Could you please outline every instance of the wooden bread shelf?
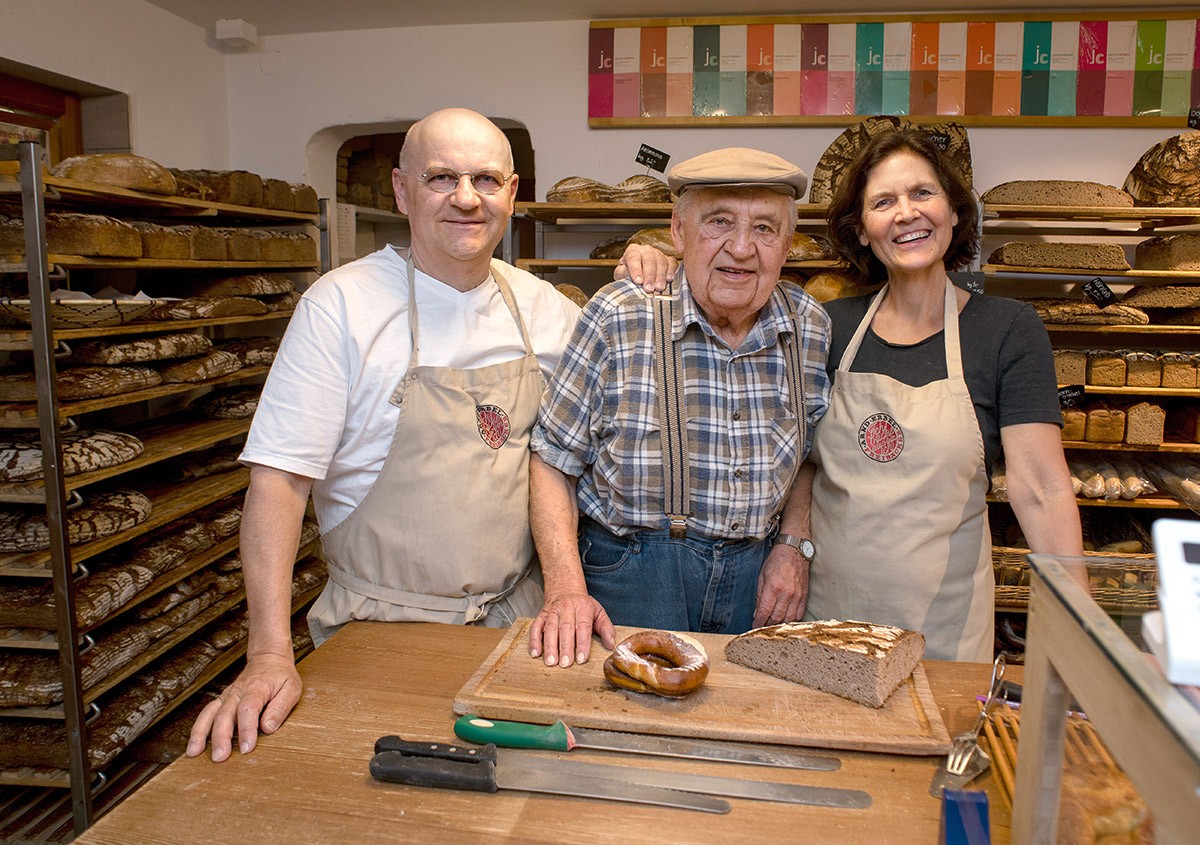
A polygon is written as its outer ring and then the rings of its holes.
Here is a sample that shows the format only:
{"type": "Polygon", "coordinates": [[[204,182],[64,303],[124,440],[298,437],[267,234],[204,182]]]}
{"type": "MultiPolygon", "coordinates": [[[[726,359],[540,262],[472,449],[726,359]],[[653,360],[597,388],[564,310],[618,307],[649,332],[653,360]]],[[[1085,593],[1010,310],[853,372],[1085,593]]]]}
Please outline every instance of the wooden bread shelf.
{"type": "MultiPolygon", "coordinates": [[[[291,223],[299,222],[316,224],[319,218],[317,214],[227,204],[175,196],[171,196],[55,177],[47,175],[42,178],[46,187],[47,204],[74,206],[83,204],[92,209],[103,207],[118,209],[141,208],[148,215],[173,218],[210,218],[223,217],[260,219],[291,223]]],[[[16,201],[20,202],[20,186],[15,176],[8,174],[0,174],[0,198],[6,194],[14,196],[16,201]]]]}
{"type": "Polygon", "coordinates": [[[1200,273],[1193,271],[1171,270],[1143,270],[1135,269],[1123,270],[1105,269],[1037,267],[1010,265],[984,264],[981,269],[983,273],[990,275],[1013,274],[1030,274],[1064,276],[1079,276],[1142,280],[1151,283],[1177,281],[1200,281],[1200,273]]]}
{"type": "Polygon", "coordinates": [[[1083,385],[1085,394],[1095,395],[1148,396],[1177,397],[1185,397],[1200,398],[1200,389],[1194,388],[1179,388],[1116,386],[1083,385]]]}
{"type": "MultiPolygon", "coordinates": [[[[75,401],[59,402],[58,413],[60,421],[82,414],[136,403],[150,399],[185,393],[198,388],[221,385],[267,374],[269,366],[246,367],[229,374],[204,381],[166,384],[109,396],[75,401]]],[[[0,408],[0,428],[29,428],[37,425],[37,403],[1,403],[0,408]]]]}
{"type": "MultiPolygon", "coordinates": [[[[53,338],[60,341],[118,335],[130,335],[163,332],[171,333],[197,328],[272,321],[291,318],[295,310],[289,309],[260,315],[250,315],[183,320],[136,322],[113,326],[65,329],[52,329],[53,338]]],[[[27,328],[0,326],[0,350],[28,350],[32,349],[31,330],[27,328]]]]}
{"type": "Polygon", "coordinates": [[[1020,205],[983,203],[983,214],[985,221],[1001,219],[1008,220],[1020,219],[1037,220],[1115,222],[1133,221],[1147,228],[1196,224],[1200,223],[1200,208],[1102,207],[1039,205],[1020,205]]]}
{"type": "MultiPolygon", "coordinates": [[[[1108,507],[1150,509],[1148,508],[1188,510],[1188,506],[1183,502],[1175,498],[1159,496],[1149,496],[1127,500],[1121,499],[1110,501],[1080,497],[1076,497],[1077,507],[1108,507]]],[[[998,499],[989,493],[986,500],[990,503],[1000,503],[1009,504],[1007,499],[998,499]]]]}
{"type": "MultiPolygon", "coordinates": [[[[301,271],[316,271],[319,267],[318,261],[274,261],[256,260],[248,261],[176,260],[144,258],[133,258],[48,254],[49,264],[69,270],[129,269],[140,270],[181,269],[229,269],[243,272],[260,269],[301,271]]],[[[21,256],[0,256],[0,273],[24,273],[28,270],[21,256]]]]}
{"type": "MultiPolygon", "coordinates": [[[[68,492],[101,480],[119,475],[244,434],[249,430],[251,419],[189,421],[181,415],[171,419],[159,419],[152,425],[142,428],[129,428],[124,430],[142,440],[144,451],[136,458],[115,466],[66,477],[65,488],[68,492]]],[[[45,501],[44,481],[0,483],[0,502],[19,503],[40,503],[45,501]]]]}
{"type": "MultiPolygon", "coordinates": [[[[243,489],[249,484],[249,468],[241,468],[234,471],[201,479],[187,484],[163,484],[143,487],[141,491],[150,499],[152,506],[150,516],[140,524],[126,531],[71,547],[70,556],[73,564],[77,564],[89,558],[177,519],[191,512],[243,489]]],[[[0,575],[45,578],[50,577],[50,550],[0,554],[0,575]]]]}
{"type": "Polygon", "coordinates": [[[1190,453],[1195,454],[1200,453],[1200,443],[1180,442],[1168,440],[1160,445],[1140,445],[1121,443],[1098,443],[1082,441],[1063,441],[1061,446],[1065,449],[1135,452],[1190,453]]]}
{"type": "Polygon", "coordinates": [[[1050,334],[1069,334],[1074,333],[1091,335],[1134,336],[1145,335],[1149,336],[1186,337],[1200,337],[1200,325],[1094,325],[1077,323],[1065,324],[1061,323],[1049,324],[1044,325],[1050,334]]]}
{"type": "MultiPolygon", "coordinates": [[[[540,222],[556,224],[566,219],[662,219],[671,217],[673,203],[631,203],[621,202],[599,203],[519,202],[515,205],[515,215],[540,222]]],[[[828,206],[820,204],[797,203],[798,216],[800,220],[824,219],[828,206]]]]}

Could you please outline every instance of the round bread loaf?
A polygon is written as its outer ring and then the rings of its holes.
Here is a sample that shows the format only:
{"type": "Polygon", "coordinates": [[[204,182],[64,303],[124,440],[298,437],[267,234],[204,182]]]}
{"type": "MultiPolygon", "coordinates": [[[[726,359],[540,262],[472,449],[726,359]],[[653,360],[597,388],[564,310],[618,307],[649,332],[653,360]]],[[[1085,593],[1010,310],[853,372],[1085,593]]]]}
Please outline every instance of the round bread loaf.
{"type": "Polygon", "coordinates": [[[558,182],[547,191],[546,202],[582,203],[587,202],[611,202],[613,195],[613,189],[606,184],[584,177],[573,176],[563,179],[558,182]]]}
{"type": "MultiPolygon", "coordinates": [[[[63,472],[69,476],[117,465],[129,461],[141,454],[144,447],[139,439],[128,433],[103,430],[82,430],[62,434],[60,438],[63,472]]],[[[18,432],[7,435],[0,440],[0,481],[11,482],[35,480],[43,477],[41,440],[38,432],[18,432]]]]}
{"type": "Polygon", "coordinates": [[[160,373],[165,384],[199,382],[236,372],[243,366],[237,355],[232,352],[217,349],[212,351],[206,355],[181,361],[161,368],[160,373]]]}
{"type": "Polygon", "coordinates": [[[580,288],[574,285],[566,283],[560,283],[555,285],[555,289],[560,293],[582,308],[587,304],[589,298],[585,292],[580,288]]]}
{"type": "Polygon", "coordinates": [[[598,244],[593,248],[589,254],[590,259],[619,259],[623,254],[627,244],[627,238],[623,236],[616,236],[605,240],[598,244]]]}
{"type": "Polygon", "coordinates": [[[282,274],[245,274],[214,280],[200,284],[195,289],[196,296],[246,296],[275,295],[294,292],[294,283],[282,274]]]}
{"type": "Polygon", "coordinates": [[[612,188],[612,201],[616,202],[657,203],[671,202],[671,194],[669,186],[660,180],[648,174],[637,174],[624,180],[612,188]]]}
{"type": "Polygon", "coordinates": [[[1189,132],[1163,140],[1144,153],[1128,175],[1122,188],[1131,195],[1138,206],[1164,207],[1200,207],[1200,132],[1189,132]]]}
{"type": "Polygon", "coordinates": [[[205,336],[193,333],[177,333],[148,337],[143,337],[117,341],[92,341],[84,343],[72,351],[69,360],[71,364],[98,365],[110,366],[195,356],[207,353],[212,347],[212,342],[205,336]]]}
{"type": "Polygon", "coordinates": [[[821,272],[812,276],[804,286],[804,291],[814,298],[819,302],[826,302],[837,299],[857,295],[859,291],[857,283],[847,275],[835,272],[821,272]]]}
{"type": "Polygon", "coordinates": [[[671,235],[670,229],[643,229],[636,233],[627,240],[627,244],[640,244],[654,247],[665,254],[678,260],[682,258],[681,254],[676,250],[671,235]]]}
{"type": "MultiPolygon", "coordinates": [[[[112,535],[133,527],[149,517],[152,505],[149,499],[139,492],[126,489],[116,489],[111,491],[90,493],[83,505],[70,511],[67,516],[69,543],[73,545],[112,535]]],[[[45,509],[41,507],[28,508],[13,508],[0,511],[0,551],[9,552],[35,551],[50,548],[49,531],[45,509]]]]}
{"type": "Polygon", "coordinates": [[[787,256],[788,261],[822,260],[827,257],[828,251],[823,240],[809,235],[796,232],[792,238],[792,243],[787,256]]]}
{"type": "Polygon", "coordinates": [[[70,157],[60,162],[51,169],[51,174],[56,177],[85,182],[89,182],[166,195],[174,195],[177,191],[177,184],[174,176],[168,169],[145,157],[127,154],[90,154],[70,157]]]}
{"type": "Polygon", "coordinates": [[[261,386],[212,391],[194,402],[191,407],[205,417],[212,419],[238,419],[250,417],[255,413],[261,392],[261,386]]]}

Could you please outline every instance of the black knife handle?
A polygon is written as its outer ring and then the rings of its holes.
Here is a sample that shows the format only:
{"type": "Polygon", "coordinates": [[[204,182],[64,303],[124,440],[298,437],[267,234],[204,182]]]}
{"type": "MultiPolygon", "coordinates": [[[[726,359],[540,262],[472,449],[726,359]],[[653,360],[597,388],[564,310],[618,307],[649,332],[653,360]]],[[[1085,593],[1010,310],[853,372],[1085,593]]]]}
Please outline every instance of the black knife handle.
{"type": "Polygon", "coordinates": [[[440,758],[408,755],[398,751],[384,751],[374,756],[369,765],[371,776],[381,781],[417,786],[467,790],[493,793],[498,790],[495,778],[495,767],[491,761],[478,759],[466,762],[440,758]]]}
{"type": "Polygon", "coordinates": [[[485,760],[495,764],[497,757],[496,745],[490,743],[483,746],[469,747],[452,743],[438,742],[417,742],[404,740],[396,735],[383,736],[376,741],[374,748],[376,754],[386,751],[399,752],[407,756],[430,757],[469,763],[485,760]]]}

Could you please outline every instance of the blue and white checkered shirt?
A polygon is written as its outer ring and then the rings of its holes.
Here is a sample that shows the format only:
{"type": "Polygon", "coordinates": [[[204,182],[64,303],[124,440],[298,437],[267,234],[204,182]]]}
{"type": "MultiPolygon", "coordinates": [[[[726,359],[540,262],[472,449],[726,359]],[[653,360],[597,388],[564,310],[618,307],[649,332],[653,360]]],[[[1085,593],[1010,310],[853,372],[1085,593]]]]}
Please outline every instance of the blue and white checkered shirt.
{"type": "MultiPolygon", "coordinates": [[[[544,398],[530,446],[544,461],[570,476],[577,476],[580,511],[621,536],[643,529],[666,529],[661,448],[654,361],[652,299],[630,281],[608,284],[587,304],[544,398]]],[[[781,303],[772,296],[738,350],[733,351],[718,338],[696,304],[681,272],[672,340],[683,338],[692,512],[688,533],[710,538],[759,539],[766,536],[788,496],[795,468],[806,456],[811,443],[804,443],[789,398],[783,340],[795,327],[781,303]]],[[[801,348],[809,432],[827,408],[830,384],[825,367],[831,335],[830,320],[820,305],[793,283],[780,285],[792,302],[802,326],[801,348]]]]}

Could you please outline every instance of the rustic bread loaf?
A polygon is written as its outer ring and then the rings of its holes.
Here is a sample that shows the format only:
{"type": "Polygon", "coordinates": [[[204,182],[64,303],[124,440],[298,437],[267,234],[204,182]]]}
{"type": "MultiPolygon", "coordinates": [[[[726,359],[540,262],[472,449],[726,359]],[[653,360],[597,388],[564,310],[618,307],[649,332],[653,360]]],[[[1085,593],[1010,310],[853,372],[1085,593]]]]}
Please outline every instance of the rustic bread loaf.
{"type": "MultiPolygon", "coordinates": [[[[49,253],[81,256],[141,258],[142,254],[142,239],[138,231],[128,224],[116,219],[100,215],[59,212],[48,212],[45,216],[47,243],[49,253]]],[[[21,255],[25,252],[25,232],[22,218],[0,214],[0,254],[21,255]]]]}
{"type": "Polygon", "coordinates": [[[637,232],[627,240],[627,244],[639,244],[651,246],[667,255],[681,261],[682,256],[675,248],[669,229],[644,229],[637,232]]]}
{"type": "Polygon", "coordinates": [[[1152,147],[1142,155],[1126,178],[1123,187],[1134,199],[1137,206],[1166,207],[1200,207],[1200,169],[1196,166],[1200,158],[1200,132],[1189,132],[1166,139],[1152,147]]]}
{"type": "Polygon", "coordinates": [[[289,183],[293,196],[293,210],[298,213],[315,214],[319,213],[319,200],[315,189],[307,184],[299,183],[289,183]]]}
{"type": "Polygon", "coordinates": [[[1142,387],[1161,387],[1161,365],[1157,353],[1138,350],[1124,351],[1126,377],[1125,384],[1129,386],[1142,387]]]}
{"type": "Polygon", "coordinates": [[[1139,308],[1171,308],[1188,309],[1200,307],[1200,285],[1172,285],[1168,286],[1138,286],[1129,290],[1122,299],[1122,304],[1139,308]]]}
{"type": "Polygon", "coordinates": [[[308,557],[295,563],[291,589],[292,598],[295,598],[307,591],[311,590],[324,584],[327,579],[327,568],[324,561],[316,557],[308,557]]]}
{"type": "Polygon", "coordinates": [[[791,681],[838,695],[871,707],[881,708],[890,696],[912,673],[924,654],[925,638],[920,633],[893,627],[862,622],[825,620],[812,622],[798,622],[755,629],[735,637],[726,644],[725,655],[728,660],[791,681]]]}
{"type": "Polygon", "coordinates": [[[1164,437],[1166,414],[1162,406],[1147,402],[1125,405],[1125,431],[1124,442],[1131,445],[1162,445],[1164,437]]]}
{"type": "Polygon", "coordinates": [[[809,235],[797,232],[792,235],[792,241],[786,260],[795,261],[821,260],[827,257],[828,251],[825,243],[821,240],[809,235]]]}
{"type": "Polygon", "coordinates": [[[152,640],[160,638],[172,632],[180,626],[193,619],[221,598],[215,583],[199,594],[185,600],[169,610],[159,615],[145,621],[147,630],[152,640]]]}
{"type": "Polygon", "coordinates": [[[596,245],[589,253],[589,258],[594,259],[619,259],[623,256],[627,243],[627,238],[624,236],[617,236],[607,239],[596,245]]]}
{"type": "MultiPolygon", "coordinates": [[[[73,545],[105,537],[130,529],[149,517],[152,505],[148,498],[136,490],[118,489],[90,492],[84,503],[67,514],[69,544],[73,545]]],[[[9,552],[37,551],[50,548],[50,537],[47,516],[44,508],[9,507],[0,511],[0,551],[9,552]]]]}
{"type": "MultiPolygon", "coordinates": [[[[121,464],[133,459],[142,453],[144,446],[139,439],[128,433],[102,430],[81,430],[60,434],[62,466],[63,472],[67,477],[121,464]]],[[[37,432],[14,432],[0,437],[0,480],[7,483],[43,479],[41,439],[37,432]]]]}
{"type": "MultiPolygon", "coordinates": [[[[63,700],[62,674],[57,653],[53,651],[35,650],[16,650],[6,655],[4,671],[0,673],[0,707],[18,707],[47,706],[63,700]]],[[[145,631],[135,626],[123,626],[96,639],[95,645],[79,656],[80,683],[84,689],[93,686],[127,664],[148,647],[149,641],[145,631]]]]}
{"type": "Polygon", "coordinates": [[[145,568],[158,575],[179,565],[194,556],[202,553],[213,547],[218,541],[212,527],[192,516],[178,519],[154,531],[135,542],[135,548],[129,558],[130,563],[145,568]]]}
{"type": "Polygon", "coordinates": [[[255,413],[261,392],[261,386],[215,390],[196,400],[190,407],[205,417],[212,419],[240,419],[252,417],[255,413]]]}
{"type": "Polygon", "coordinates": [[[1085,440],[1089,442],[1112,443],[1120,443],[1124,439],[1126,418],[1124,410],[1103,405],[1099,405],[1088,409],[1085,432],[1085,440]]]}
{"type": "Polygon", "coordinates": [[[194,260],[215,261],[225,261],[227,257],[227,249],[224,235],[220,229],[196,225],[184,224],[172,228],[189,238],[190,258],[194,260]]]}
{"type": "Polygon", "coordinates": [[[585,292],[577,286],[567,283],[558,283],[554,285],[556,290],[581,308],[587,304],[589,298],[585,292]]]}
{"type": "Polygon", "coordinates": [[[1008,242],[996,249],[988,258],[988,263],[1000,265],[1030,267],[1126,270],[1130,269],[1121,246],[1114,244],[1092,243],[1030,242],[1008,242]]]}
{"type": "Polygon", "coordinates": [[[573,176],[560,180],[546,192],[546,202],[584,203],[589,202],[613,202],[613,188],[606,184],[584,177],[573,176]]]}
{"type": "Polygon", "coordinates": [[[841,174],[871,140],[880,135],[887,134],[901,128],[915,128],[946,139],[944,147],[950,160],[956,165],[970,187],[973,177],[969,140],[965,127],[953,122],[917,125],[902,117],[885,115],[868,117],[844,130],[830,145],[822,155],[813,170],[808,203],[829,204],[836,189],[841,174]]]}
{"type": "Polygon", "coordinates": [[[1118,351],[1094,350],[1088,353],[1087,364],[1086,384],[1097,386],[1124,386],[1126,382],[1126,360],[1124,354],[1118,351]]]}
{"type": "Polygon", "coordinates": [[[253,366],[270,366],[273,362],[281,340],[280,337],[263,336],[261,337],[233,338],[217,342],[217,349],[235,354],[244,367],[253,366]]]}
{"type": "Polygon", "coordinates": [[[202,569],[170,586],[139,606],[136,610],[137,619],[147,620],[160,616],[213,586],[216,581],[216,573],[207,569],[202,569]]]}
{"type": "Polygon", "coordinates": [[[1200,270],[1200,233],[1185,233],[1173,235],[1152,237],[1142,241],[1136,246],[1134,267],[1138,269],[1192,271],[1200,270]]]}
{"type": "Polygon", "coordinates": [[[981,196],[981,202],[993,204],[1104,207],[1133,207],[1133,198],[1123,190],[1096,182],[1065,180],[1015,180],[996,185],[981,196]]]}
{"type": "Polygon", "coordinates": [[[1194,356],[1188,353],[1170,352],[1163,352],[1159,357],[1161,368],[1161,386],[1165,388],[1197,388],[1197,362],[1194,356]]]}
{"type": "Polygon", "coordinates": [[[293,211],[295,206],[295,198],[289,183],[283,180],[267,178],[263,180],[263,205],[267,208],[275,210],[293,211]]]}
{"type": "Polygon", "coordinates": [[[214,197],[213,191],[206,185],[194,176],[191,171],[187,171],[176,168],[168,168],[177,185],[176,196],[207,201],[212,201],[214,197]]]}
{"type": "Polygon", "coordinates": [[[1083,300],[1043,299],[1027,300],[1044,322],[1052,324],[1127,325],[1144,325],[1149,323],[1149,317],[1145,312],[1137,308],[1120,304],[1113,304],[1101,309],[1092,302],[1083,300]]]}
{"type": "Polygon", "coordinates": [[[176,333],[109,341],[92,341],[81,344],[72,351],[68,360],[73,364],[110,366],[157,361],[205,354],[212,349],[212,342],[205,336],[193,333],[176,333]]]}
{"type": "Polygon", "coordinates": [[[199,382],[233,373],[242,368],[242,364],[236,355],[231,352],[220,350],[215,350],[203,356],[184,360],[162,367],[160,371],[163,382],[169,384],[178,383],[199,382]]]}
{"type": "Polygon", "coordinates": [[[856,282],[847,275],[833,271],[825,271],[813,275],[803,286],[804,291],[815,298],[819,302],[825,302],[841,298],[858,295],[859,288],[856,282]]]}
{"type": "Polygon", "coordinates": [[[639,203],[664,203],[672,201],[669,185],[657,178],[648,174],[638,174],[621,181],[611,189],[611,201],[616,202],[639,203]]]}
{"type": "Polygon", "coordinates": [[[235,470],[241,466],[238,460],[241,450],[241,445],[219,446],[183,455],[157,465],[162,478],[178,481],[194,480],[235,470]]]}
{"type": "Polygon", "coordinates": [[[1079,408],[1069,408],[1063,410],[1063,425],[1060,438],[1064,441],[1085,441],[1086,420],[1087,416],[1085,411],[1079,408]]]}
{"type": "Polygon", "coordinates": [[[130,221],[129,225],[138,231],[142,241],[142,257],[161,260],[189,260],[191,256],[191,243],[188,235],[176,228],[143,221],[130,221]]]}
{"type": "Polygon", "coordinates": [[[159,320],[177,319],[182,320],[265,314],[269,312],[267,306],[255,299],[247,297],[217,296],[213,297],[192,297],[167,303],[155,309],[151,314],[152,319],[159,320]]]}
{"type": "Polygon", "coordinates": [[[294,283],[284,275],[273,273],[262,273],[231,276],[200,283],[192,288],[197,296],[244,296],[275,295],[294,291],[294,283]]]}
{"type": "Polygon", "coordinates": [[[248,616],[243,606],[224,615],[201,632],[199,638],[213,646],[217,651],[222,651],[242,641],[248,634],[248,616]]]}
{"type": "MultiPolygon", "coordinates": [[[[197,519],[202,521],[209,526],[218,542],[237,535],[239,530],[242,517],[242,494],[237,494],[212,504],[196,513],[197,519]]],[[[231,455],[236,459],[241,446],[221,449],[217,454],[222,456],[231,455]]]]}
{"type": "Polygon", "coordinates": [[[310,235],[299,231],[287,230],[254,229],[253,233],[258,240],[261,259],[268,262],[316,261],[316,244],[310,235]]]}
{"type": "Polygon", "coordinates": [[[202,170],[183,171],[191,178],[208,188],[212,195],[211,199],[215,202],[234,205],[255,207],[263,205],[263,183],[261,177],[256,174],[241,170],[229,171],[202,170]]]}
{"type": "Polygon", "coordinates": [[[1062,385],[1078,385],[1087,383],[1088,375],[1089,356],[1087,352],[1081,350],[1065,349],[1055,349],[1053,352],[1057,384],[1062,385]]]}
{"type": "Polygon", "coordinates": [[[68,157],[51,168],[51,176],[77,181],[88,182],[165,195],[174,195],[177,191],[176,180],[169,170],[148,158],[129,154],[91,154],[68,157]]]}
{"type": "MultiPolygon", "coordinates": [[[[61,401],[72,401],[120,394],[155,386],[162,382],[157,372],[147,367],[122,366],[118,367],[85,366],[62,369],[57,376],[58,396],[61,401]]],[[[33,373],[0,376],[0,402],[37,402],[36,383],[33,373]]]]}
{"type": "Polygon", "coordinates": [[[261,244],[256,234],[256,230],[245,228],[224,227],[217,230],[221,233],[225,240],[226,259],[232,261],[261,261],[263,257],[261,253],[261,244]]]}
{"type": "Polygon", "coordinates": [[[286,293],[256,296],[256,299],[265,305],[270,312],[290,311],[296,307],[302,297],[301,293],[297,291],[290,291],[286,293]]]}
{"type": "Polygon", "coordinates": [[[244,577],[242,571],[237,570],[229,572],[217,573],[216,577],[215,586],[219,593],[223,596],[240,589],[244,586],[244,577]]]}

